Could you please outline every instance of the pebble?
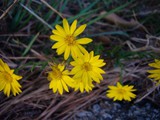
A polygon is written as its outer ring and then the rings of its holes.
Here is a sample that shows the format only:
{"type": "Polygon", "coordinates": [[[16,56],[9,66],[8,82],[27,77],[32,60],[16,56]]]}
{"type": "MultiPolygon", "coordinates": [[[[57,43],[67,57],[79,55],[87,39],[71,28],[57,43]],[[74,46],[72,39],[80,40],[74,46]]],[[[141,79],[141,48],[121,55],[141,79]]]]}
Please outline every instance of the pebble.
{"type": "Polygon", "coordinates": [[[101,109],[100,105],[96,104],[94,105],[93,106],[93,111],[96,115],[97,114],[99,113],[101,109]]]}
{"type": "Polygon", "coordinates": [[[78,113],[77,112],[76,116],[81,118],[84,117],[92,117],[93,116],[92,112],[88,111],[82,111],[78,113]]]}
{"type": "Polygon", "coordinates": [[[84,111],[79,112],[76,116],[78,117],[78,118],[74,120],[160,120],[160,108],[155,108],[155,107],[152,103],[146,102],[139,104],[133,104],[121,102],[117,102],[109,101],[105,100],[107,101],[100,101],[104,103],[102,104],[98,103],[94,104],[90,107],[84,111]]]}
{"type": "Polygon", "coordinates": [[[113,117],[111,117],[113,116],[107,113],[105,113],[101,116],[105,119],[108,120],[112,120],[113,117]]]}
{"type": "Polygon", "coordinates": [[[121,108],[121,105],[118,103],[113,103],[114,108],[112,109],[116,110],[121,108]]]}

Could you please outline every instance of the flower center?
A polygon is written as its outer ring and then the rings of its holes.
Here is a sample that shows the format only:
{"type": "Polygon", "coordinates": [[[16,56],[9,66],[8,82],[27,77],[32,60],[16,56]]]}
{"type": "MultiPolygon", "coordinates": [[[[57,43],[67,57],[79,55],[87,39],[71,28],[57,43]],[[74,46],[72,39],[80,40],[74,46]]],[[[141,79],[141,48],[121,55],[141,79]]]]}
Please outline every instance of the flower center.
{"type": "Polygon", "coordinates": [[[4,79],[8,82],[12,82],[13,79],[9,73],[5,71],[4,73],[3,71],[4,79]]]}
{"type": "Polygon", "coordinates": [[[92,67],[90,63],[89,62],[85,62],[83,65],[83,69],[85,69],[87,71],[91,71],[92,69],[92,67]]]}
{"type": "Polygon", "coordinates": [[[62,77],[62,73],[59,69],[55,68],[53,68],[53,76],[57,79],[61,79],[62,77]]]}
{"type": "Polygon", "coordinates": [[[124,89],[120,88],[117,92],[120,94],[125,94],[126,91],[124,89]]]}
{"type": "Polygon", "coordinates": [[[69,46],[74,45],[75,45],[76,41],[75,42],[75,37],[71,35],[67,35],[65,39],[66,42],[69,46]]]}

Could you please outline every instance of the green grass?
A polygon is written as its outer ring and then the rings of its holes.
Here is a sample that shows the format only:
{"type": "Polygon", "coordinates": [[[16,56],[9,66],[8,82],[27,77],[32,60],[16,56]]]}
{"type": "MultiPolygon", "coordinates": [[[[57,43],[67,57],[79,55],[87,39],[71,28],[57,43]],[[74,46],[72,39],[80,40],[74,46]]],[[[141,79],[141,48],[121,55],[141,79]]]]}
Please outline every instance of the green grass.
{"type": "MultiPolygon", "coordinates": [[[[12,9],[14,10],[10,11],[10,15],[12,19],[10,23],[10,28],[12,32],[17,32],[23,28],[28,27],[28,26],[30,22],[34,22],[34,23],[30,28],[30,32],[33,36],[34,37],[30,36],[30,38],[24,38],[21,42],[27,46],[21,54],[21,56],[26,56],[30,54],[29,52],[32,47],[34,44],[38,36],[38,33],[42,34],[47,35],[49,36],[51,32],[51,28],[52,30],[56,24],[62,24],[62,20],[61,17],[51,10],[44,4],[39,1],[30,1],[26,4],[26,0],[22,0],[12,9]]],[[[131,0],[127,2],[122,3],[116,0],[100,0],[88,1],[89,3],[87,7],[85,7],[83,3],[78,0],[73,0],[74,5],[77,6],[74,8],[79,8],[79,10],[77,11],[67,11],[76,14],[66,18],[68,19],[70,23],[74,20],[77,19],[79,24],[84,24],[85,22],[88,26],[89,29],[91,27],[89,26],[94,26],[96,22],[101,22],[105,16],[106,16],[113,13],[120,13],[129,6],[136,2],[134,1],[136,0],[131,0]],[[107,13],[103,15],[99,15],[100,12],[105,10],[108,12],[107,13]],[[109,9],[112,4],[115,4],[115,8],[109,9]]],[[[105,50],[104,44],[100,42],[94,46],[95,45],[93,43],[94,48],[95,54],[104,54],[103,51],[108,56],[115,59],[117,64],[118,62],[119,64],[119,60],[123,58],[123,59],[127,59],[131,58],[136,55],[140,57],[140,58],[147,57],[149,53],[145,52],[142,52],[142,53],[123,50],[123,46],[113,46],[111,50],[105,50]]],[[[87,37],[91,37],[91,38],[99,36],[120,36],[127,39],[131,36],[130,35],[125,29],[113,29],[115,30],[107,31],[97,32],[89,34],[87,32],[87,37]]],[[[56,2],[52,1],[49,1],[49,3],[53,8],[57,10],[61,13],[68,14],[65,10],[69,10],[68,6],[72,4],[69,0],[63,0],[59,3],[58,0],[56,2]]],[[[150,15],[149,17],[142,20],[142,23],[147,23],[154,18],[150,15]]],[[[160,27],[159,27],[155,29],[155,32],[158,36],[160,33],[159,31],[160,27]]],[[[51,53],[51,52],[50,48],[46,48],[44,52],[45,53],[51,53]]],[[[11,4],[11,0],[7,0],[5,4],[11,4]]]]}

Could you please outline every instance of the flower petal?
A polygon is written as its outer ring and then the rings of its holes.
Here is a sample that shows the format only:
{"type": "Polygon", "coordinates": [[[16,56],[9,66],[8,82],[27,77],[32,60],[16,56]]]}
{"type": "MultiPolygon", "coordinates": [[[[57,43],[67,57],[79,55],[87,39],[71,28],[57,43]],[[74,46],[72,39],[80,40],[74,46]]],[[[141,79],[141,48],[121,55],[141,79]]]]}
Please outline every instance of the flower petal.
{"type": "Polygon", "coordinates": [[[74,21],[71,26],[70,31],[72,35],[76,29],[77,24],[77,20],[74,20],[74,21]]]}
{"type": "Polygon", "coordinates": [[[67,47],[64,54],[64,59],[67,60],[70,54],[70,52],[71,50],[69,46],[67,46],[67,47]]]}
{"type": "Polygon", "coordinates": [[[52,49],[55,49],[60,47],[64,45],[66,43],[63,41],[58,41],[60,42],[56,42],[52,47],[52,49]]]}
{"type": "Polygon", "coordinates": [[[56,41],[63,41],[65,39],[63,37],[56,35],[51,35],[50,38],[51,40],[56,41]]]}
{"type": "Polygon", "coordinates": [[[82,39],[78,39],[77,42],[77,43],[82,44],[87,44],[93,41],[91,40],[93,39],[87,38],[80,38],[82,39]]]}
{"type": "Polygon", "coordinates": [[[57,54],[60,55],[63,53],[64,53],[65,50],[67,46],[65,45],[62,46],[56,50],[57,54]]]}
{"type": "Polygon", "coordinates": [[[63,25],[64,29],[67,34],[70,34],[68,21],[65,19],[63,19],[63,25]]]}
{"type": "Polygon", "coordinates": [[[74,33],[73,35],[76,37],[77,36],[82,33],[85,29],[86,28],[86,24],[82,25],[78,28],[77,29],[74,33]]]}
{"type": "Polygon", "coordinates": [[[52,33],[59,36],[64,37],[66,36],[64,33],[60,32],[57,30],[52,30],[52,33]]]}
{"type": "Polygon", "coordinates": [[[56,26],[57,31],[63,35],[64,36],[66,36],[67,35],[65,31],[60,25],[56,25],[55,28],[56,26]]]}

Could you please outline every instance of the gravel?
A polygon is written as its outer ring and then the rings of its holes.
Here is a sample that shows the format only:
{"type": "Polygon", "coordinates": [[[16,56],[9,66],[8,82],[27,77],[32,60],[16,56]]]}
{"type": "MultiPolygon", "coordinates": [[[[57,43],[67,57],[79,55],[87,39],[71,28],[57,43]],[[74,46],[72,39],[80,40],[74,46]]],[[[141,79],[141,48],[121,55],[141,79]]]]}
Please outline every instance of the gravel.
{"type": "Polygon", "coordinates": [[[79,112],[75,114],[74,119],[79,120],[160,120],[160,108],[159,108],[152,103],[148,101],[145,101],[145,100],[137,104],[135,104],[128,102],[116,102],[105,100],[94,104],[90,107],[85,110],[79,112]]]}

